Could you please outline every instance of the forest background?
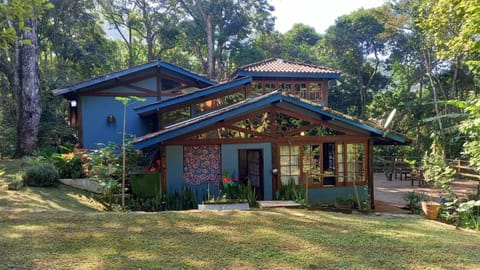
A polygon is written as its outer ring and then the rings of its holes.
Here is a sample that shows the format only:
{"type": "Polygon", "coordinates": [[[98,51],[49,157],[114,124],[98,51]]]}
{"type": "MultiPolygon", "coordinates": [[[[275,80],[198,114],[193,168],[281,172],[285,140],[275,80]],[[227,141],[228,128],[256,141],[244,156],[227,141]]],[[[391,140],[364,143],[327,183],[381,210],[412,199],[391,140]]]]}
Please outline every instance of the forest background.
{"type": "Polygon", "coordinates": [[[361,9],[340,17],[321,35],[310,25],[296,24],[283,34],[275,30],[274,7],[266,0],[36,0],[32,1],[10,0],[0,3],[0,119],[0,157],[18,157],[40,151],[58,151],[63,147],[72,147],[76,142],[75,131],[68,127],[68,114],[66,101],[60,97],[53,97],[51,90],[80,82],[101,75],[159,59],[199,73],[216,80],[224,79],[239,66],[271,58],[277,58],[337,68],[343,72],[342,77],[330,85],[329,104],[333,109],[382,125],[390,112],[396,108],[397,114],[388,128],[405,134],[413,140],[409,147],[385,147],[379,150],[385,156],[421,157],[434,144],[442,146],[446,158],[470,159],[478,169],[480,162],[480,100],[478,96],[480,88],[480,0],[392,0],[377,8],[361,9]],[[104,30],[107,23],[117,35],[115,40],[104,30]]]}

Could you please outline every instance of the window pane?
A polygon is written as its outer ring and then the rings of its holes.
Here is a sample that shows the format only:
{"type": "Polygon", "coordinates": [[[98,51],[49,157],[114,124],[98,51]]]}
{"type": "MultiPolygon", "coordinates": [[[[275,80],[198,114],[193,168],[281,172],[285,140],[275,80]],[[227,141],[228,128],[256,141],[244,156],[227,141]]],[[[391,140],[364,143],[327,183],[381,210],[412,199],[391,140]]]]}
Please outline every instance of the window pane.
{"type": "Polygon", "coordinates": [[[299,157],[297,156],[291,156],[290,158],[290,162],[292,163],[289,163],[293,166],[295,166],[299,165],[299,157]]]}
{"type": "Polygon", "coordinates": [[[281,166],[281,171],[280,171],[283,177],[284,174],[285,175],[290,175],[290,166],[281,166]]]}
{"type": "Polygon", "coordinates": [[[287,185],[290,181],[291,177],[289,176],[281,176],[281,181],[282,185],[287,185]]]}
{"type": "Polygon", "coordinates": [[[300,170],[298,166],[291,166],[290,169],[292,177],[294,175],[300,175],[300,170]]]}
{"type": "MultiPolygon", "coordinates": [[[[300,146],[296,145],[291,146],[289,145],[280,146],[280,167],[281,178],[282,184],[286,184],[290,178],[296,179],[296,183],[298,183],[299,178],[301,174],[300,161],[300,155],[299,157],[300,150],[300,146]]],[[[309,164],[309,160],[306,164],[308,170],[309,164]]]]}
{"type": "Polygon", "coordinates": [[[290,163],[290,156],[281,156],[280,159],[280,165],[289,165],[290,163]]]}
{"type": "Polygon", "coordinates": [[[280,146],[280,154],[281,156],[288,155],[290,154],[289,150],[289,146],[280,146]]]}

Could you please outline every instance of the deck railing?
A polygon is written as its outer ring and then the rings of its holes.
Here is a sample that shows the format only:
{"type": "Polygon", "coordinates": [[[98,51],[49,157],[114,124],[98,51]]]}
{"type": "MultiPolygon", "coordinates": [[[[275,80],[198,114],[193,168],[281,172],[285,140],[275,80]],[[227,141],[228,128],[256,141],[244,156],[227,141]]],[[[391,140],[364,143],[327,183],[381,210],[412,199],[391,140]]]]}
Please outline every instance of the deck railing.
{"type": "Polygon", "coordinates": [[[480,175],[478,171],[473,167],[469,165],[469,161],[463,160],[447,160],[456,171],[456,179],[469,180],[475,180],[480,181],[480,175]]]}
{"type": "MultiPolygon", "coordinates": [[[[375,172],[392,172],[394,173],[400,169],[405,169],[411,166],[404,160],[416,160],[417,162],[416,167],[421,167],[421,158],[417,157],[408,157],[404,158],[400,157],[393,157],[387,156],[385,157],[380,157],[374,161],[374,168],[375,172]]],[[[475,180],[480,181],[480,172],[470,165],[468,160],[446,159],[447,163],[456,170],[456,179],[463,180],[475,180]]]]}

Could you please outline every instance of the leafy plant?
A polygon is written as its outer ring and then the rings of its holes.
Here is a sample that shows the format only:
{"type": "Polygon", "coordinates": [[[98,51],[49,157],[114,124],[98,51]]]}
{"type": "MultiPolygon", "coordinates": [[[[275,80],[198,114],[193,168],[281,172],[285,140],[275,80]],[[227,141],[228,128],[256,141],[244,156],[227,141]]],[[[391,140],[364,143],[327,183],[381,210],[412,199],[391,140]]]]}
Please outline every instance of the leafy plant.
{"type": "Polygon", "coordinates": [[[279,189],[280,190],[276,192],[275,196],[275,200],[292,200],[302,205],[303,206],[305,206],[306,201],[305,200],[305,187],[302,185],[296,185],[294,180],[292,179],[286,185],[282,184],[279,189]]]}
{"type": "Polygon", "coordinates": [[[426,152],[422,160],[423,164],[425,182],[430,183],[437,187],[441,188],[442,192],[446,195],[450,195],[452,193],[449,184],[454,180],[455,170],[448,165],[445,159],[441,153],[441,148],[440,150],[434,141],[432,145],[432,152],[426,152]]]}
{"type": "Polygon", "coordinates": [[[442,204],[439,212],[438,219],[439,220],[446,223],[451,224],[457,223],[458,225],[459,215],[457,210],[459,205],[457,198],[456,200],[446,202],[442,204]]]}
{"type": "Polygon", "coordinates": [[[59,171],[60,177],[65,178],[80,178],[85,176],[84,169],[85,161],[86,157],[84,157],[85,153],[76,153],[73,152],[65,154],[59,154],[55,153],[51,155],[52,161],[59,171]]]}
{"type": "Polygon", "coordinates": [[[59,176],[58,172],[56,168],[53,164],[43,161],[34,163],[27,165],[23,179],[24,183],[29,186],[35,186],[42,187],[51,186],[55,184],[59,180],[59,176]]]}
{"type": "Polygon", "coordinates": [[[424,200],[425,199],[425,195],[420,193],[417,193],[414,191],[410,192],[408,192],[404,195],[403,199],[407,202],[407,206],[406,206],[410,212],[410,213],[415,214],[421,213],[421,207],[420,202],[424,200]]]}
{"type": "Polygon", "coordinates": [[[477,230],[480,230],[480,200],[474,201],[473,200],[463,203],[460,204],[457,210],[460,220],[460,226],[477,230]]]}
{"type": "Polygon", "coordinates": [[[239,199],[247,201],[250,207],[255,207],[257,206],[256,193],[251,183],[251,181],[249,181],[248,180],[247,185],[240,185],[239,188],[239,199]]]}

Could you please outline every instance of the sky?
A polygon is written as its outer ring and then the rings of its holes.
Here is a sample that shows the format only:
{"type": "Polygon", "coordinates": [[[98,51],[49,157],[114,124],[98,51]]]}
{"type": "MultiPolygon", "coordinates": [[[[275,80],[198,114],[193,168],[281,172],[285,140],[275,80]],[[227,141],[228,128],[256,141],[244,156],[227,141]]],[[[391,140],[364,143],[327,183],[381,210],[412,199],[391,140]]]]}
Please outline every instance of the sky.
{"type": "Polygon", "coordinates": [[[284,33],[291,29],[295,23],[302,23],[314,27],[317,32],[321,34],[324,34],[328,27],[334,24],[336,18],[350,13],[362,7],[366,9],[380,6],[386,1],[382,0],[269,0],[269,3],[275,7],[273,14],[276,18],[275,29],[282,33],[284,33]]]}

